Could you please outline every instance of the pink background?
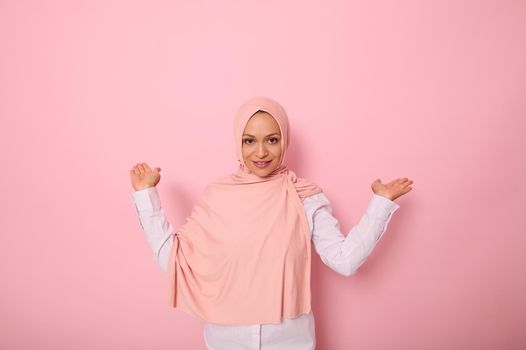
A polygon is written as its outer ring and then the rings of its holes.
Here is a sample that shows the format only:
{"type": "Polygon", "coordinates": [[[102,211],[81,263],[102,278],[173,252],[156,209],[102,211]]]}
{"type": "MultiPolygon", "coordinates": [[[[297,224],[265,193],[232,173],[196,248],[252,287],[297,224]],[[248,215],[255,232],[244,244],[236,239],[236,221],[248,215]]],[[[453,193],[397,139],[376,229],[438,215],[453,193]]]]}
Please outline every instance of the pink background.
{"type": "Polygon", "coordinates": [[[356,275],[346,278],[331,270],[313,253],[313,305],[319,349],[525,349],[526,341],[525,231],[522,225],[525,205],[526,1],[327,1],[321,2],[289,1],[0,1],[0,92],[2,180],[0,263],[1,278],[0,319],[0,349],[203,349],[202,321],[166,305],[166,275],[155,265],[131,201],[130,168],[139,161],[162,167],[162,180],[158,186],[163,206],[173,226],[182,224],[207,182],[236,168],[231,122],[238,106],[249,97],[266,94],[282,103],[290,116],[292,135],[288,167],[320,185],[330,199],[345,235],[359,221],[372,195],[370,185],[378,176],[385,183],[399,176],[414,179],[413,191],[395,201],[401,205],[389,225],[388,231],[356,275]]]}

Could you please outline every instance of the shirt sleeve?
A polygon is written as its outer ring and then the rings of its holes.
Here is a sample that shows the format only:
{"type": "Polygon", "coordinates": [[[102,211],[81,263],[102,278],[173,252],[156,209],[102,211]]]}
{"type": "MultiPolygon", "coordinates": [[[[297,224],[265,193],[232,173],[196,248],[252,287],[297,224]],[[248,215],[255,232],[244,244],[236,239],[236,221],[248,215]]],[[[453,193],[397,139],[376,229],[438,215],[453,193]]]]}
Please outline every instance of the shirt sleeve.
{"type": "Polygon", "coordinates": [[[149,245],[153,252],[153,258],[163,271],[167,271],[169,255],[173,244],[173,227],[168,221],[161,205],[159,195],[156,187],[151,187],[145,189],[139,190],[132,193],[132,199],[135,205],[141,227],[143,230],[149,245]]]}
{"type": "Polygon", "coordinates": [[[398,204],[385,197],[374,194],[368,206],[359,223],[354,226],[345,237],[341,231],[339,222],[332,214],[332,207],[325,194],[321,192],[304,199],[304,205],[311,232],[311,238],[316,250],[324,264],[344,276],[352,276],[365,261],[372,251],[378,240],[382,237],[386,230],[393,213],[399,208],[398,204]]]}

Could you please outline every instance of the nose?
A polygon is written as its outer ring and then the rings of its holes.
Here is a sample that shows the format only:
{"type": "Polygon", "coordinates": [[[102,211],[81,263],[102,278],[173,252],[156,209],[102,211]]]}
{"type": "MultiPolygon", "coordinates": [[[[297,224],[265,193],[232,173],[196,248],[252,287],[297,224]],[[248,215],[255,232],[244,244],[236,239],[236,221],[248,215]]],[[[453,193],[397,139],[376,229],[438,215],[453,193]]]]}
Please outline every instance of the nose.
{"type": "Polygon", "coordinates": [[[261,143],[258,147],[256,152],[258,157],[261,158],[265,158],[268,154],[268,152],[266,148],[265,143],[261,143]]]}

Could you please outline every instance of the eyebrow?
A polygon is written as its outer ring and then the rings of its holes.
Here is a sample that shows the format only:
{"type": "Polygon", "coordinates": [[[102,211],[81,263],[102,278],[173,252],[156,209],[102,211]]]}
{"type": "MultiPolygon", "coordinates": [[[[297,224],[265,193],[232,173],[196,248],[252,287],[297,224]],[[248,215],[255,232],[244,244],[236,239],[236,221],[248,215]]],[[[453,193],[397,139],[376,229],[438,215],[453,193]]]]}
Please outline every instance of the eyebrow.
{"type": "MultiPolygon", "coordinates": [[[[267,137],[275,135],[280,136],[280,134],[278,133],[275,133],[267,135],[267,137]]],[[[243,134],[243,136],[255,137],[255,136],[248,134],[243,134]]]]}

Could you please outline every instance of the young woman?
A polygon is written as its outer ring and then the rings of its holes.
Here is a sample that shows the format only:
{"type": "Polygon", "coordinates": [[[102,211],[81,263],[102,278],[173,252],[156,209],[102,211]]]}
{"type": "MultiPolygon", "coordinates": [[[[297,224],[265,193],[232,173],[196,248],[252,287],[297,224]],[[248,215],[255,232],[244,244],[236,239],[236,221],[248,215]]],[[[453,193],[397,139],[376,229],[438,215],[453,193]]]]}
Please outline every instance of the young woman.
{"type": "Polygon", "coordinates": [[[373,193],[371,201],[359,223],[345,237],[340,230],[338,220],[332,216],[331,204],[319,186],[305,179],[300,178],[285,164],[286,152],[290,142],[288,117],[283,107],[274,99],[259,96],[246,101],[239,109],[234,121],[234,136],[239,167],[234,173],[220,178],[207,185],[185,223],[175,233],[161,207],[156,186],[160,180],[160,168],[151,169],[146,163],[138,163],[129,171],[134,191],[132,195],[141,224],[157,262],[169,277],[169,305],[205,320],[204,338],[207,349],[314,349],[316,345],[314,316],[311,309],[310,271],[311,265],[311,240],[324,263],[335,271],[349,277],[362,265],[386,229],[392,215],[400,206],[393,201],[410,191],[413,181],[406,178],[394,180],[384,185],[378,178],[371,185],[373,193]]]}

